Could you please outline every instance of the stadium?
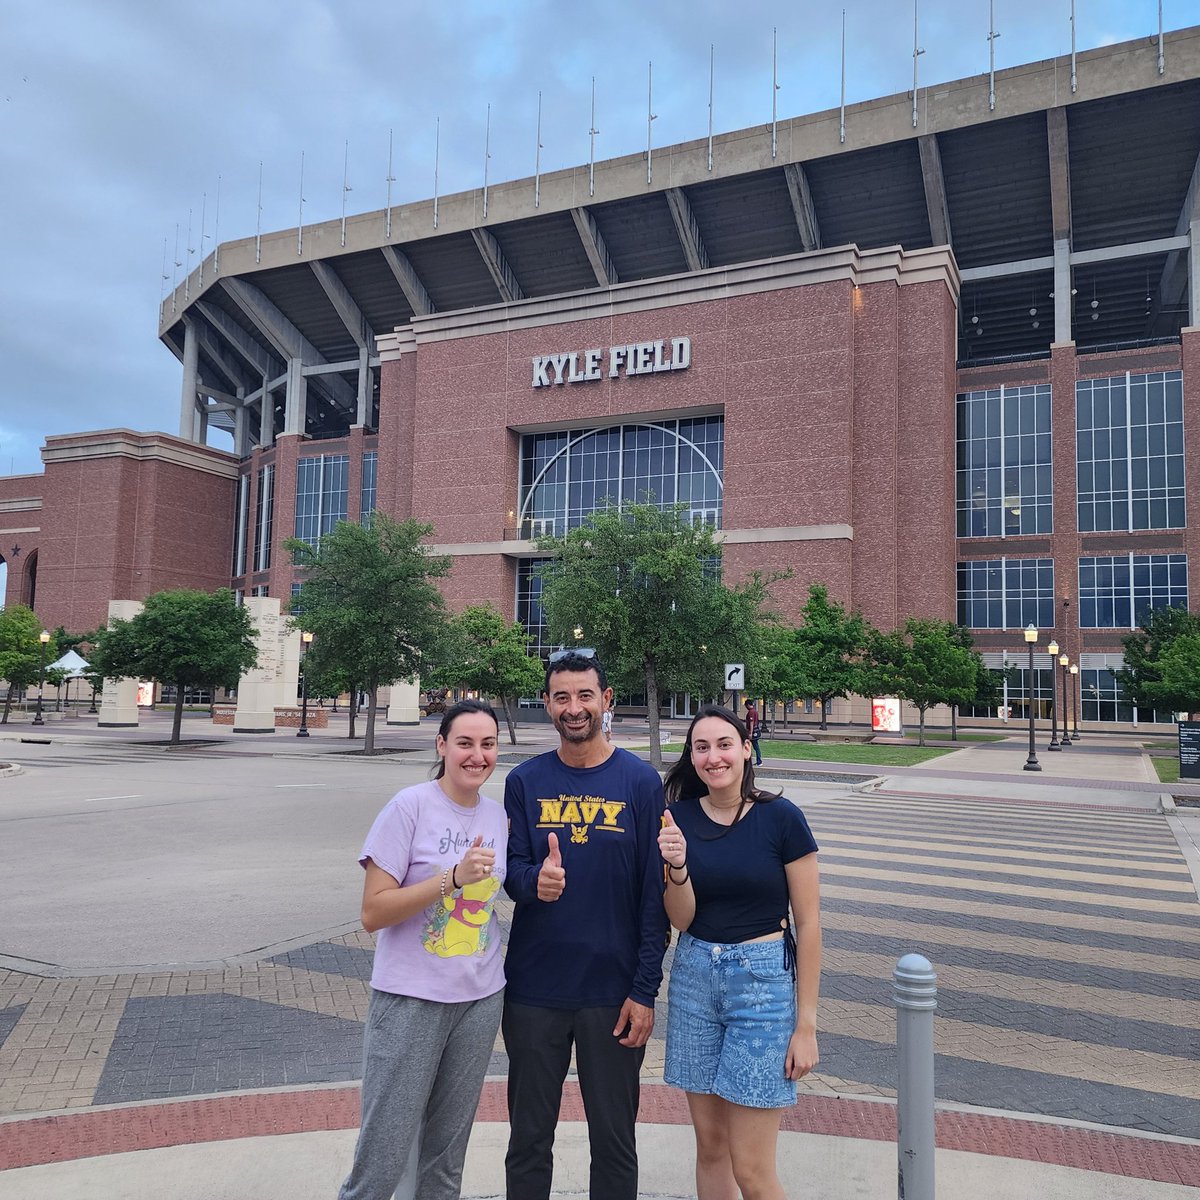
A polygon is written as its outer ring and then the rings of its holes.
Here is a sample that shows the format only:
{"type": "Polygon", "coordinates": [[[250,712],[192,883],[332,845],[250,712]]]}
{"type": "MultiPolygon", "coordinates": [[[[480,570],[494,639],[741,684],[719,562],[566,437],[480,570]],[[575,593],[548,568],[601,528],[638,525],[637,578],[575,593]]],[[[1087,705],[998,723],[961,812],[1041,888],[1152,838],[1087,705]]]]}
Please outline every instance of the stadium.
{"type": "MultiPolygon", "coordinates": [[[[535,538],[570,529],[607,498],[682,503],[723,538],[726,578],[787,567],[793,575],[775,594],[780,612],[792,618],[814,581],[885,629],[914,614],[960,621],[993,667],[1025,661],[1024,627],[1042,631],[1036,668],[1008,693],[1013,710],[1047,712],[1055,675],[1043,647],[1052,636],[1077,665],[1082,719],[1111,729],[1171,720],[1124,704],[1114,678],[1123,639],[1150,607],[1190,604],[1189,565],[1200,560],[1200,408],[1200,26],[1062,57],[621,158],[221,244],[161,305],[159,337],[182,365],[178,434],[107,430],[47,438],[42,475],[0,478],[0,556],[8,565],[7,602],[32,604],[48,624],[87,629],[104,622],[108,603],[175,586],[217,587],[288,601],[298,582],[279,544],[379,510],[429,522],[454,567],[444,589],[452,606],[488,601],[525,623],[544,652],[535,538]]],[[[693,700],[677,695],[669,711],[686,716],[693,700]]]]}

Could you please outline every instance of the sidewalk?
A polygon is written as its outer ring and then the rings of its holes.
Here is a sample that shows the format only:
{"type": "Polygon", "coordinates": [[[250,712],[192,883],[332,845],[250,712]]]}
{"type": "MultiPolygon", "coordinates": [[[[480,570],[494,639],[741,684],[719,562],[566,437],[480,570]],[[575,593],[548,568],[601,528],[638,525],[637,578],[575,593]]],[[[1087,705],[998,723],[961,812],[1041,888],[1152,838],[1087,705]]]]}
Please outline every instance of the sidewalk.
{"type": "MultiPolygon", "coordinates": [[[[305,1091],[226,1095],[172,1104],[96,1110],[77,1116],[0,1123],[8,1153],[47,1154],[53,1146],[57,1162],[0,1171],[0,1200],[221,1200],[263,1195],[294,1200],[332,1200],[347,1170],[356,1135],[357,1091],[344,1088],[314,1088],[305,1091]]],[[[937,1115],[937,1189],[942,1200],[1023,1200],[1044,1196],[1056,1200],[1184,1200],[1200,1182],[1200,1143],[943,1107],[937,1115]]],[[[894,1194],[896,1171],[894,1106],[889,1103],[806,1097],[785,1118],[779,1153],[780,1174],[789,1195],[838,1200],[877,1200],[894,1194]]],[[[639,1140],[641,1195],[659,1200],[680,1200],[691,1195],[694,1143],[682,1094],[663,1085],[644,1086],[639,1140]]],[[[486,1083],[464,1171],[463,1196],[472,1200],[500,1200],[507,1130],[502,1082],[486,1083]]],[[[556,1146],[555,1198],[587,1196],[588,1149],[577,1088],[568,1084],[556,1146]]]]}

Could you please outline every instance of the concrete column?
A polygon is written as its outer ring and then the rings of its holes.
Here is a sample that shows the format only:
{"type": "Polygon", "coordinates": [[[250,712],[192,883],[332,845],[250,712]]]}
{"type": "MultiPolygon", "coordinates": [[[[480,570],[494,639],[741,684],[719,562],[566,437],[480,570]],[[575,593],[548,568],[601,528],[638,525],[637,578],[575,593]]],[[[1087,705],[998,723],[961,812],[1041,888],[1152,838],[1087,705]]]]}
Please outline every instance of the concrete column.
{"type": "Polygon", "coordinates": [[[197,406],[195,417],[195,435],[194,440],[198,443],[203,445],[207,443],[207,437],[209,421],[208,411],[206,407],[197,406]]]}
{"type": "Polygon", "coordinates": [[[301,358],[291,358],[288,363],[284,427],[284,434],[304,435],[306,426],[306,379],[303,374],[301,358]]]}
{"type": "Polygon", "coordinates": [[[259,447],[264,449],[272,444],[274,440],[274,403],[272,394],[268,390],[269,377],[265,373],[262,377],[262,401],[260,411],[259,434],[259,447]]]}
{"type": "Polygon", "coordinates": [[[1200,217],[1190,221],[1189,230],[1190,241],[1188,259],[1189,297],[1189,326],[1200,326],[1200,217]]]}
{"type": "Polygon", "coordinates": [[[391,685],[386,720],[386,725],[417,725],[420,721],[420,690],[419,679],[395,682],[391,685]]]}
{"type": "Polygon", "coordinates": [[[198,372],[198,340],[193,322],[184,318],[184,349],[179,431],[182,438],[195,441],[195,427],[197,406],[198,372]]]}
{"type": "Polygon", "coordinates": [[[368,423],[371,394],[371,374],[369,364],[369,352],[365,348],[360,351],[357,381],[357,401],[356,424],[363,427],[368,423]]]}
{"type": "MultiPolygon", "coordinates": [[[[138,727],[139,713],[137,702],[139,681],[135,679],[112,680],[107,678],[103,684],[103,690],[99,709],[98,726],[113,728],[138,727]]],[[[139,614],[144,606],[141,602],[128,600],[111,600],[108,605],[108,621],[110,626],[114,619],[128,620],[139,614]]]]}
{"type": "Polygon", "coordinates": [[[1059,239],[1054,242],[1053,250],[1054,264],[1054,342],[1059,343],[1067,343],[1073,341],[1070,257],[1070,245],[1068,239],[1059,239]]]}
{"type": "Polygon", "coordinates": [[[236,409],[234,413],[234,453],[240,458],[246,457],[250,452],[249,413],[244,403],[244,388],[239,387],[237,393],[239,401],[243,401],[236,409]]]}
{"type": "Polygon", "coordinates": [[[256,665],[240,677],[237,692],[238,699],[234,722],[234,732],[253,733],[273,733],[275,729],[275,709],[280,702],[281,654],[283,627],[279,599],[272,597],[247,597],[244,603],[255,628],[255,642],[258,655],[256,665]]]}

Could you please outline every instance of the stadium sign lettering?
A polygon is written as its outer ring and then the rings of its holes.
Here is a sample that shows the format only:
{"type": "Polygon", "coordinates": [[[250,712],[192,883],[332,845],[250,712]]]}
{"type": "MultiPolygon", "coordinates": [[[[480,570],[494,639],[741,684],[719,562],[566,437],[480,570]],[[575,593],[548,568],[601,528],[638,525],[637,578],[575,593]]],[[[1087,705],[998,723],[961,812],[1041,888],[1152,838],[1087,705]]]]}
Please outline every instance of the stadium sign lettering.
{"type": "Polygon", "coordinates": [[[685,336],[648,342],[638,343],[542,356],[532,357],[532,386],[536,388],[567,383],[587,382],[602,379],[605,364],[609,378],[682,370],[691,366],[691,340],[685,336]]]}

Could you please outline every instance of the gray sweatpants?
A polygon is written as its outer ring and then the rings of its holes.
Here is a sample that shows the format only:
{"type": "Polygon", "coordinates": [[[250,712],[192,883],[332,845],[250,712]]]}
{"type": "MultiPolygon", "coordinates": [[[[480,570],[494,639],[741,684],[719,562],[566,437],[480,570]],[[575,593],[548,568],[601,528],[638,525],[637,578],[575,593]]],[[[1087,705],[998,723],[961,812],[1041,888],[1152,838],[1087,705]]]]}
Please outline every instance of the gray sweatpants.
{"type": "Polygon", "coordinates": [[[459,1200],[466,1148],[500,1020],[504,992],[473,1002],[441,1003],[372,990],[365,1033],[360,1132],[351,1171],[339,1194],[339,1200],[400,1200],[459,1200]]]}

